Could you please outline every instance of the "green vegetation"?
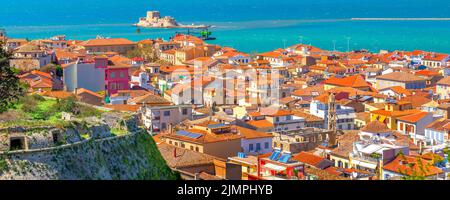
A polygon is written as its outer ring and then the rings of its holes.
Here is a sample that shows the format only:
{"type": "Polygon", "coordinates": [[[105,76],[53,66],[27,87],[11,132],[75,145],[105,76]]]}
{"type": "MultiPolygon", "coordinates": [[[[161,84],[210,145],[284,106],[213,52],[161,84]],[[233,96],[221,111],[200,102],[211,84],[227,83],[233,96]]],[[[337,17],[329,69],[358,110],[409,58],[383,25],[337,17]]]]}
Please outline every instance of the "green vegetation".
{"type": "Polygon", "coordinates": [[[0,156],[0,173],[1,175],[4,171],[8,171],[9,169],[8,163],[7,163],[6,159],[2,156],[0,156]]]}
{"type": "Polygon", "coordinates": [[[157,57],[154,48],[151,46],[142,46],[144,47],[139,47],[133,50],[128,51],[126,55],[126,57],[131,58],[139,57],[151,62],[155,62],[157,59],[157,57]]]}
{"type": "Polygon", "coordinates": [[[112,128],[111,131],[112,134],[116,136],[126,135],[128,132],[125,130],[124,129],[112,128]]]}
{"type": "Polygon", "coordinates": [[[45,66],[41,68],[40,67],[40,71],[47,72],[45,73],[50,73],[52,72],[56,74],[56,76],[61,77],[63,76],[63,70],[61,66],[53,63],[50,64],[45,66]]]}
{"type": "Polygon", "coordinates": [[[84,118],[93,116],[100,117],[103,112],[95,108],[83,105],[77,104],[74,97],[70,97],[66,99],[58,100],[60,99],[48,99],[36,94],[31,95],[26,95],[20,98],[10,111],[15,111],[15,114],[22,117],[12,120],[0,121],[0,127],[22,126],[26,127],[41,126],[48,126],[65,127],[69,123],[61,119],[62,112],[72,113],[77,117],[84,118]]]}
{"type": "Polygon", "coordinates": [[[141,146],[143,146],[145,155],[149,155],[145,159],[150,163],[155,163],[153,169],[148,169],[146,168],[140,171],[139,175],[139,179],[146,180],[158,180],[162,179],[162,177],[170,179],[175,179],[180,180],[181,178],[180,174],[171,170],[167,165],[164,159],[158,149],[155,142],[151,136],[147,134],[142,133],[137,135],[137,143],[141,146]]]}
{"type": "Polygon", "coordinates": [[[0,113],[7,111],[24,92],[24,85],[21,84],[17,75],[18,71],[13,68],[9,67],[9,59],[11,55],[3,49],[3,43],[0,42],[0,113]]]}

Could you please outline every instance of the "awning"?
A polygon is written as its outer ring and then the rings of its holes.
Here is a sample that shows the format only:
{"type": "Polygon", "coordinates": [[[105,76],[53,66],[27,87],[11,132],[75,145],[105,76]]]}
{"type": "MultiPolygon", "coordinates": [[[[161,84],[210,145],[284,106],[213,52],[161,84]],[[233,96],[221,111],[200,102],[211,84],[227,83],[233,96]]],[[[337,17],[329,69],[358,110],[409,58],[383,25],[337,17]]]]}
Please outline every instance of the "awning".
{"type": "Polygon", "coordinates": [[[369,155],[378,151],[384,147],[377,145],[373,144],[371,144],[360,150],[362,153],[369,154],[369,155]]]}
{"type": "Polygon", "coordinates": [[[286,167],[281,166],[272,164],[270,163],[266,164],[265,163],[264,167],[270,169],[277,171],[282,171],[286,170],[286,167]]]}
{"type": "Polygon", "coordinates": [[[352,165],[355,165],[370,169],[376,169],[377,165],[375,164],[363,162],[356,160],[352,160],[352,165]]]}

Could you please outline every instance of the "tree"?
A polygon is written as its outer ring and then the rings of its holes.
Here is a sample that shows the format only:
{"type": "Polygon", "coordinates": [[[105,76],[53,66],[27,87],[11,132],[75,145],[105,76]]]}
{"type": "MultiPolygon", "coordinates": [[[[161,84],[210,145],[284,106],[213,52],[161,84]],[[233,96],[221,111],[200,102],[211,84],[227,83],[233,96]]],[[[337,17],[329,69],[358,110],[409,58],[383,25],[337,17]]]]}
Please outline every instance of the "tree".
{"type": "Polygon", "coordinates": [[[23,94],[24,89],[20,83],[19,79],[17,76],[18,71],[13,68],[9,67],[9,61],[11,54],[7,52],[3,49],[3,43],[0,42],[0,113],[7,111],[23,94]]]}

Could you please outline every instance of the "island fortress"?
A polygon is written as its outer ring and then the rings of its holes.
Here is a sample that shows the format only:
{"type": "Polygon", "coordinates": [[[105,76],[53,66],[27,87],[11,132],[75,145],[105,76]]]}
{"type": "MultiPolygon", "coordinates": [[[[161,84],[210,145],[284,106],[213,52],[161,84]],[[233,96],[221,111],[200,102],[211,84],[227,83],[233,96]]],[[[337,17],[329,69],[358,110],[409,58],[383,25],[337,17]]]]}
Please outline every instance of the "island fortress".
{"type": "Polygon", "coordinates": [[[178,23],[173,17],[167,16],[166,16],[162,18],[159,11],[148,11],[146,17],[142,17],[136,25],[135,23],[136,26],[150,28],[206,28],[210,26],[202,25],[193,25],[195,24],[189,25],[183,25],[178,23]]]}
{"type": "Polygon", "coordinates": [[[146,17],[140,18],[140,20],[138,24],[137,23],[138,26],[151,27],[158,27],[162,28],[171,27],[175,27],[179,26],[175,19],[169,16],[165,16],[164,18],[161,18],[160,13],[159,11],[148,11],[146,17]]]}

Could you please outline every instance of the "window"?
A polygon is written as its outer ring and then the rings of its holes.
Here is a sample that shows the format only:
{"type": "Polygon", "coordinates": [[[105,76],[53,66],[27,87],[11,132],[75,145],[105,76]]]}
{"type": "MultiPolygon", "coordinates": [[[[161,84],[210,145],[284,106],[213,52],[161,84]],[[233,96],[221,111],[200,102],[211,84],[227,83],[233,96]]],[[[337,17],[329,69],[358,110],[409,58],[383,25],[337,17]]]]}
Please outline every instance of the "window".
{"type": "Polygon", "coordinates": [[[256,145],[256,151],[262,150],[261,149],[261,145],[262,144],[258,143],[256,145]]]}
{"type": "Polygon", "coordinates": [[[115,78],[116,76],[115,72],[111,72],[110,74],[110,78],[115,78]]]}
{"type": "Polygon", "coordinates": [[[199,147],[195,147],[195,151],[199,152],[199,147]]]}
{"type": "Polygon", "coordinates": [[[249,151],[253,151],[254,149],[254,145],[253,144],[249,144],[249,151]]]}
{"type": "Polygon", "coordinates": [[[125,77],[125,73],[124,72],[120,72],[120,78],[124,78],[125,77]]]}
{"type": "Polygon", "coordinates": [[[275,117],[275,121],[277,122],[281,121],[279,119],[279,117],[275,117]]]}
{"type": "Polygon", "coordinates": [[[117,87],[116,83],[111,83],[110,86],[111,91],[112,90],[116,90],[117,88],[117,87]]]}
{"type": "Polygon", "coordinates": [[[194,150],[194,146],[190,146],[190,150],[194,150]]]}
{"type": "Polygon", "coordinates": [[[270,148],[269,147],[269,142],[265,142],[264,147],[266,149],[270,148]]]}
{"type": "Polygon", "coordinates": [[[188,113],[186,108],[182,109],[182,115],[187,115],[188,113]]]}
{"type": "Polygon", "coordinates": [[[170,116],[170,111],[164,111],[164,116],[170,116]]]}

